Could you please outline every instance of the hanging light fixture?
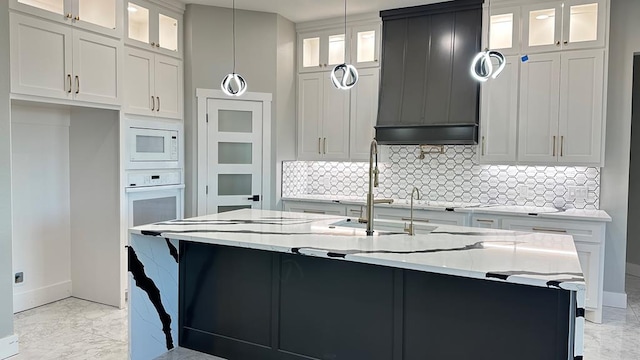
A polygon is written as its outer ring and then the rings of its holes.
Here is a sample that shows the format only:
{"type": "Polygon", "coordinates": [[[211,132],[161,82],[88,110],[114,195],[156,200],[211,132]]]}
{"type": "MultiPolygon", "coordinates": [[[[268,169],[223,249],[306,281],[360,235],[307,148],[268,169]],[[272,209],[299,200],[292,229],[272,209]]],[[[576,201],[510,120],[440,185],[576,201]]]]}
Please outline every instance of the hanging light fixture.
{"type": "MultiPolygon", "coordinates": [[[[490,78],[494,79],[497,78],[504,69],[506,65],[506,60],[503,54],[499,51],[491,50],[487,47],[484,51],[479,52],[474,58],[470,68],[472,77],[478,81],[485,82],[490,78]],[[493,60],[491,59],[496,59],[497,67],[494,67],[493,60]]],[[[491,22],[491,4],[490,0],[488,2],[488,12],[489,16],[487,36],[489,45],[491,40],[490,36],[491,22]]]]}
{"type": "MultiPolygon", "coordinates": [[[[357,82],[359,77],[357,69],[353,65],[349,64],[345,61],[345,63],[335,66],[331,73],[331,79],[333,84],[337,89],[346,90],[351,89],[357,82]]],[[[348,1],[344,0],[344,29],[345,59],[348,55],[347,42],[347,2],[348,1]]],[[[349,61],[350,59],[350,53],[349,55],[349,61]]]]}
{"type": "Polygon", "coordinates": [[[232,37],[233,59],[233,72],[225,76],[221,83],[221,88],[224,93],[229,96],[241,96],[246,92],[247,88],[247,83],[243,77],[240,74],[236,73],[236,65],[235,42],[235,0],[233,0],[232,21],[232,37]]]}

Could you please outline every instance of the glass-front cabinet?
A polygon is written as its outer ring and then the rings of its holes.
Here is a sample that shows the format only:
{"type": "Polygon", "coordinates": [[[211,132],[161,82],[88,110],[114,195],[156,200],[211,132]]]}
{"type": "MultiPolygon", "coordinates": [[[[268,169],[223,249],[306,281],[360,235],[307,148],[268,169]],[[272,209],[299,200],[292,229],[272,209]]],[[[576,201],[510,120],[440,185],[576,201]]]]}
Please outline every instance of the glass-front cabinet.
{"type": "Polygon", "coordinates": [[[111,36],[118,37],[122,37],[122,17],[118,16],[122,11],[122,1],[115,0],[9,0],[12,8],[29,14],[72,25],[89,30],[111,36]]]}
{"type": "Polygon", "coordinates": [[[569,0],[569,1],[523,6],[522,11],[523,19],[522,50],[525,54],[538,52],[555,51],[563,49],[579,49],[599,47],[604,46],[605,36],[606,0],[569,0]]]}
{"type": "Polygon", "coordinates": [[[148,50],[153,49],[159,52],[172,56],[179,56],[183,53],[180,40],[182,32],[182,16],[179,14],[146,1],[142,0],[133,0],[126,3],[127,8],[126,13],[126,32],[125,39],[128,44],[143,48],[148,50]]]}
{"type": "Polygon", "coordinates": [[[298,62],[298,72],[331,71],[335,65],[347,62],[359,68],[379,66],[380,40],[380,23],[376,24],[348,26],[346,33],[343,26],[328,30],[300,32],[298,36],[299,57],[298,62]]]}
{"type": "Polygon", "coordinates": [[[514,55],[520,52],[520,7],[506,7],[504,8],[492,8],[491,14],[488,20],[489,24],[489,48],[493,50],[498,50],[506,55],[514,55]]]}

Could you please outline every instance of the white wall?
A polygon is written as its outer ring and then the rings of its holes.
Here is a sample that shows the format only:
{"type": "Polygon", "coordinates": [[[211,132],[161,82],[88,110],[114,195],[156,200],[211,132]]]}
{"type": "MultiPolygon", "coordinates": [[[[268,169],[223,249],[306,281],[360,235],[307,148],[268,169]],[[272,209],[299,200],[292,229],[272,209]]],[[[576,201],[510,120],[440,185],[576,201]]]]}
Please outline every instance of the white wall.
{"type": "Polygon", "coordinates": [[[9,74],[9,27],[8,1],[0,1],[0,50],[0,99],[0,200],[0,249],[0,297],[0,359],[5,356],[12,355],[10,347],[3,340],[13,335],[13,300],[12,251],[11,196],[11,145],[10,138],[11,130],[9,88],[10,81],[9,74]]]}
{"type": "Polygon", "coordinates": [[[12,108],[12,148],[13,230],[13,272],[24,272],[24,283],[14,285],[14,311],[18,312],[71,296],[70,253],[70,228],[69,129],[70,115],[68,107],[44,106],[26,106],[13,103],[12,108]]]}
{"type": "MultiPolygon", "coordinates": [[[[295,141],[295,136],[290,138],[288,134],[278,134],[281,128],[295,128],[295,104],[293,75],[295,71],[293,59],[295,55],[295,30],[293,24],[286,19],[272,13],[236,10],[236,70],[248,81],[248,91],[269,93],[273,94],[272,115],[272,144],[276,148],[277,141],[295,141]],[[279,135],[287,135],[283,140],[279,135]]],[[[231,9],[189,4],[186,9],[185,18],[185,145],[185,180],[187,188],[185,192],[185,217],[196,215],[197,175],[196,171],[197,127],[197,117],[195,99],[195,88],[219,89],[222,78],[232,70],[232,14],[231,9]]],[[[276,161],[280,158],[272,156],[272,199],[276,198],[276,161]]],[[[276,204],[267,204],[271,208],[276,204]]]]}
{"type": "Polygon", "coordinates": [[[601,208],[610,214],[613,220],[607,227],[604,284],[605,292],[623,294],[625,290],[625,266],[627,246],[627,236],[630,140],[631,124],[631,99],[633,54],[640,51],[640,0],[611,0],[611,11],[608,91],[607,130],[605,166],[602,170],[601,181],[601,208]]]}

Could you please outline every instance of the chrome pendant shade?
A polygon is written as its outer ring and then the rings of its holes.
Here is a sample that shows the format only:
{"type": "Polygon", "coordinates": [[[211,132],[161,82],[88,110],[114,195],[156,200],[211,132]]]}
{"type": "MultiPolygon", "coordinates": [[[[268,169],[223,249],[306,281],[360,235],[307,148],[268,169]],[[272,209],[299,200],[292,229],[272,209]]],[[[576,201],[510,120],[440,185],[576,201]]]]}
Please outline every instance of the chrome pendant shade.
{"type": "Polygon", "coordinates": [[[244,78],[240,74],[234,73],[230,73],[222,80],[221,84],[221,88],[224,93],[229,96],[242,96],[247,89],[247,84],[244,78]]]}
{"type": "Polygon", "coordinates": [[[487,49],[479,53],[475,57],[472,62],[471,69],[471,76],[478,81],[483,82],[487,81],[489,78],[496,79],[506,66],[506,60],[503,54],[497,51],[489,50],[487,49]],[[496,64],[492,63],[495,59],[496,64]]]}
{"type": "Polygon", "coordinates": [[[235,49],[235,0],[233,0],[233,7],[232,11],[233,15],[232,22],[232,33],[233,55],[233,71],[224,77],[221,83],[221,90],[228,96],[239,96],[243,95],[246,91],[248,86],[246,81],[240,74],[236,73],[235,58],[236,58],[235,49]]]}
{"type": "MultiPolygon", "coordinates": [[[[345,60],[345,63],[337,65],[333,69],[331,73],[331,79],[333,84],[337,89],[344,90],[348,90],[355,86],[357,82],[359,77],[358,72],[355,66],[348,64],[345,60]]],[[[344,0],[344,8],[345,46],[345,58],[348,51],[346,38],[347,30],[346,32],[347,24],[347,5],[346,0],[344,0]]]]}
{"type": "Polygon", "coordinates": [[[357,69],[353,65],[345,63],[335,66],[331,73],[331,79],[334,86],[338,89],[347,90],[353,87],[357,82],[359,77],[357,69]]]}

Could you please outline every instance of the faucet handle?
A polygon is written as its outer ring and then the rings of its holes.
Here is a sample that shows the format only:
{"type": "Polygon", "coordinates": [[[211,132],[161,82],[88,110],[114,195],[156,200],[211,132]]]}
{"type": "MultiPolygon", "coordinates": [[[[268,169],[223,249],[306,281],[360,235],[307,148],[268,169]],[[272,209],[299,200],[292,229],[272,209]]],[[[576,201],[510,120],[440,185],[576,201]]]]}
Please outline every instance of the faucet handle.
{"type": "Polygon", "coordinates": [[[404,224],[404,232],[405,232],[409,235],[415,235],[414,231],[413,224],[410,224],[407,228],[406,221],[404,224]]]}
{"type": "Polygon", "coordinates": [[[374,187],[378,187],[379,185],[379,170],[376,165],[373,171],[374,179],[374,187]]]}

